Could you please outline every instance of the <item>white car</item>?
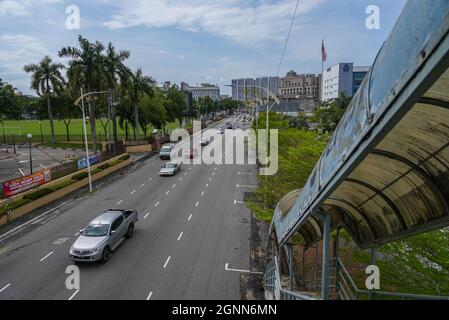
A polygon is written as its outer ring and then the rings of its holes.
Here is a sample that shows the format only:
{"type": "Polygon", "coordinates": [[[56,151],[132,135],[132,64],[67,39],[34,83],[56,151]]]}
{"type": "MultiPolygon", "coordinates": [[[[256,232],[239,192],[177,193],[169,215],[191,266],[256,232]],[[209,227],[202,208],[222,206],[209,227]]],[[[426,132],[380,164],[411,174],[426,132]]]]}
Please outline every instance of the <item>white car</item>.
{"type": "Polygon", "coordinates": [[[209,145],[210,142],[209,139],[202,137],[200,141],[201,146],[205,146],[209,145]]]}
{"type": "Polygon", "coordinates": [[[162,176],[173,176],[178,172],[179,172],[181,168],[181,164],[180,163],[172,162],[166,162],[161,168],[159,172],[159,175],[162,176]]]}

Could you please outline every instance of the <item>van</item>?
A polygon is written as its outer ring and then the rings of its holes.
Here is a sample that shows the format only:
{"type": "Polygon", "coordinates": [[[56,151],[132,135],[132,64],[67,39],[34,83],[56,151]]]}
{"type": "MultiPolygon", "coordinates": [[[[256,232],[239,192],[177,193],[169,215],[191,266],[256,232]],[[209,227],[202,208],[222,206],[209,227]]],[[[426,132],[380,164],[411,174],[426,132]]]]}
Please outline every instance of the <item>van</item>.
{"type": "Polygon", "coordinates": [[[169,144],[171,145],[166,145],[162,146],[159,153],[160,159],[165,160],[171,160],[171,156],[170,156],[173,146],[173,144],[169,144]]]}

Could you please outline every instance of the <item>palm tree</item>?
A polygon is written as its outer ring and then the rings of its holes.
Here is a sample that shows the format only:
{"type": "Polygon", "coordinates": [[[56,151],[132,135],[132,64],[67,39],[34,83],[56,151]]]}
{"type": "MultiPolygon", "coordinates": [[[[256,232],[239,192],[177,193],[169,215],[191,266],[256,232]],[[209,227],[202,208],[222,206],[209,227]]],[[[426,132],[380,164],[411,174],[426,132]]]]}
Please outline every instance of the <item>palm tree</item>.
{"type": "Polygon", "coordinates": [[[129,125],[130,123],[133,127],[134,125],[134,118],[133,116],[134,112],[131,100],[130,100],[129,96],[124,96],[121,100],[118,106],[117,111],[117,115],[119,119],[119,127],[125,130],[125,140],[127,141],[129,137],[129,125]]]}
{"type": "MultiPolygon", "coordinates": [[[[107,84],[109,89],[111,89],[111,100],[116,95],[119,84],[124,84],[128,83],[132,75],[131,70],[125,66],[124,61],[129,58],[131,52],[124,50],[120,50],[118,53],[110,41],[107,48],[103,63],[103,67],[105,74],[107,84]]],[[[116,107],[112,106],[111,115],[112,119],[113,129],[114,145],[116,146],[118,141],[117,132],[116,113],[115,108],[116,107]]]]}
{"type": "Polygon", "coordinates": [[[60,93],[64,88],[65,81],[60,71],[65,68],[63,64],[59,63],[54,63],[50,56],[45,56],[40,62],[39,64],[32,64],[24,66],[24,71],[28,73],[32,73],[31,88],[35,90],[39,96],[46,96],[47,102],[48,114],[50,122],[51,134],[51,143],[54,143],[54,120],[51,105],[51,93],[60,93]]]}
{"type": "MultiPolygon", "coordinates": [[[[91,42],[80,35],[78,39],[79,47],[81,48],[71,47],[64,47],[59,52],[59,56],[73,59],[69,62],[70,70],[70,81],[83,87],[86,93],[91,92],[95,90],[99,90],[102,82],[101,80],[105,78],[104,70],[103,69],[104,59],[103,52],[105,48],[103,44],[97,41],[95,42],[91,42]]],[[[93,152],[96,153],[96,122],[95,105],[93,99],[89,99],[88,102],[90,124],[93,141],[93,152]]]]}
{"type": "MultiPolygon", "coordinates": [[[[134,107],[134,119],[133,123],[139,124],[139,108],[142,98],[144,94],[151,96],[154,94],[154,86],[156,82],[152,78],[148,76],[144,76],[142,71],[139,67],[136,72],[132,76],[128,85],[129,90],[131,99],[134,107]]],[[[139,134],[139,127],[137,124],[136,129],[139,134]]]]}

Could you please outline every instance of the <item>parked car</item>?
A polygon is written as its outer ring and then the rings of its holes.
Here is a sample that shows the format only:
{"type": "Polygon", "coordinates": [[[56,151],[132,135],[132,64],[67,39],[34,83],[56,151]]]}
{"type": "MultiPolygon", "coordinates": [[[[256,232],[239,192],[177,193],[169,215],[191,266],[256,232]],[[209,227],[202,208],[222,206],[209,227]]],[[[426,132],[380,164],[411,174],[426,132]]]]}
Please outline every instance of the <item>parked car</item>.
{"type": "Polygon", "coordinates": [[[84,229],[80,230],[80,235],[70,248],[70,260],[77,262],[91,262],[98,261],[107,262],[110,258],[113,252],[125,239],[133,236],[135,224],[138,220],[138,214],[136,210],[131,210],[111,209],[92,220],[84,229]]]}
{"type": "Polygon", "coordinates": [[[162,176],[173,176],[178,172],[180,171],[181,167],[181,163],[173,162],[166,162],[161,168],[159,172],[159,175],[162,176]]]}
{"type": "Polygon", "coordinates": [[[210,141],[210,140],[204,137],[202,137],[200,141],[201,146],[205,146],[209,145],[210,141]]]}
{"type": "Polygon", "coordinates": [[[160,159],[165,160],[170,160],[171,158],[171,152],[174,145],[173,144],[170,144],[162,146],[159,153],[160,159]]]}
{"type": "Polygon", "coordinates": [[[217,134],[224,134],[224,132],[223,128],[219,127],[218,129],[217,127],[217,134]]]}

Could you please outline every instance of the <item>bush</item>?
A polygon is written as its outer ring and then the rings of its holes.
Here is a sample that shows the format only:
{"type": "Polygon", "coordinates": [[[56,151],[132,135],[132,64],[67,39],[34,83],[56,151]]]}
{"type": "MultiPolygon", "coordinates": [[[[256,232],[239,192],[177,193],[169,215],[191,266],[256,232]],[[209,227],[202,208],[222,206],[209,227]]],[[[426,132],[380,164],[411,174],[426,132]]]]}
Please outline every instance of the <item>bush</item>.
{"type": "Polygon", "coordinates": [[[0,208],[0,216],[4,215],[5,214],[10,210],[12,211],[31,202],[31,200],[27,199],[21,199],[12,203],[11,203],[7,206],[0,208]]]}
{"type": "Polygon", "coordinates": [[[48,188],[44,188],[24,196],[23,199],[27,199],[33,201],[34,201],[43,197],[53,192],[54,191],[48,188]]]}
{"type": "Polygon", "coordinates": [[[97,167],[99,168],[97,169],[104,170],[108,168],[112,166],[108,163],[104,163],[106,164],[103,164],[97,167]]]}
{"type": "Polygon", "coordinates": [[[119,159],[124,161],[129,159],[131,157],[129,156],[131,155],[127,154],[123,156],[119,158],[119,159]]]}
{"type": "Polygon", "coordinates": [[[84,179],[88,177],[88,173],[86,172],[82,172],[73,176],[72,177],[71,179],[77,181],[83,180],[84,179]]]}
{"type": "Polygon", "coordinates": [[[72,180],[69,180],[65,181],[59,184],[51,186],[52,187],[49,187],[53,192],[61,189],[70,185],[74,183],[74,181],[72,180]]]}
{"type": "Polygon", "coordinates": [[[98,168],[97,168],[90,173],[93,175],[94,175],[102,171],[102,169],[98,168]]]}

